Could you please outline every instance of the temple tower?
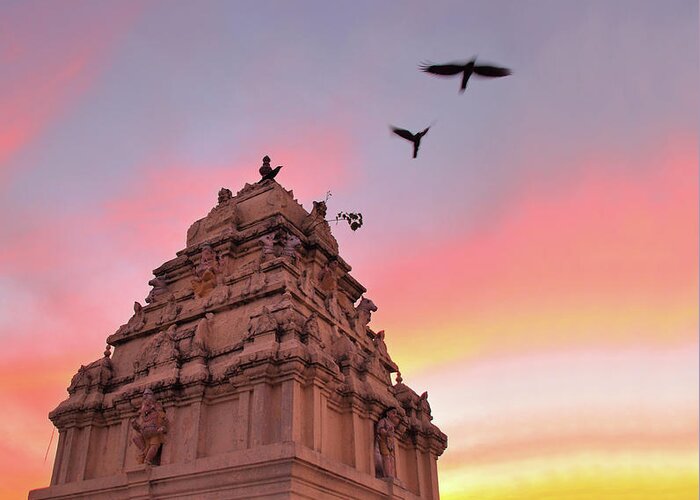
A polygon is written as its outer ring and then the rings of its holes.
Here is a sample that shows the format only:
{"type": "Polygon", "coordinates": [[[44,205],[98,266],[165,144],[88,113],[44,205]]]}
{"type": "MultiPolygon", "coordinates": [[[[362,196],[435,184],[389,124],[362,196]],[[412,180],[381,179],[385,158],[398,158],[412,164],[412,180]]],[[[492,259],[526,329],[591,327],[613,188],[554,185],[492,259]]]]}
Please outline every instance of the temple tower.
{"type": "Polygon", "coordinates": [[[217,206],[187,230],[186,248],[155,270],[146,304],[135,303],[133,316],[108,338],[104,358],[80,367],[68,386],[69,397],[48,415],[60,433],[50,487],[31,491],[29,499],[227,499],[236,498],[303,499],[346,498],[371,499],[438,499],[437,459],[446,448],[447,438],[433,423],[426,392],[420,397],[397,376],[393,385],[390,375],[399,371],[387,352],[383,331],[375,332],[369,325],[375,306],[340,255],[326,218],[325,202],[315,202],[310,214],[276,180],[264,178],[233,195],[229,189],[220,189],[217,206]]]}

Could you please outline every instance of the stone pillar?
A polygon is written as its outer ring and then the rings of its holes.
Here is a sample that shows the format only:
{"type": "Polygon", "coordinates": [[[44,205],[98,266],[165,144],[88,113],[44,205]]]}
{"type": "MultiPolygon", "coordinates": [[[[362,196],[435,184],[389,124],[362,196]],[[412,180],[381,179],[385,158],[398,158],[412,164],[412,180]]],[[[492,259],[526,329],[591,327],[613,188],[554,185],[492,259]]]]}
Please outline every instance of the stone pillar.
{"type": "Polygon", "coordinates": [[[251,448],[263,445],[265,442],[266,429],[269,416],[266,411],[266,403],[269,397],[269,389],[268,384],[264,382],[260,382],[255,385],[252,392],[252,399],[250,405],[250,422],[249,426],[250,430],[249,442],[251,448]]]}
{"type": "Polygon", "coordinates": [[[435,499],[435,500],[439,499],[438,479],[437,462],[437,456],[431,451],[428,456],[429,456],[430,472],[430,479],[429,483],[431,486],[430,496],[427,498],[435,499]]]}
{"type": "Polygon", "coordinates": [[[323,428],[322,424],[325,416],[325,406],[326,402],[322,392],[321,387],[314,383],[312,389],[312,419],[313,423],[312,444],[312,448],[316,451],[322,452],[323,434],[323,428]]]}
{"type": "Polygon", "coordinates": [[[56,458],[54,462],[51,481],[50,485],[55,485],[59,483],[59,476],[61,465],[65,460],[64,456],[66,439],[66,431],[59,431],[58,441],[56,454],[56,458]]]}
{"type": "Polygon", "coordinates": [[[91,424],[81,430],[81,439],[82,451],[77,458],[76,469],[76,475],[75,480],[80,481],[85,479],[85,475],[90,441],[92,434],[93,425],[91,424]]]}
{"type": "Polygon", "coordinates": [[[129,447],[130,436],[129,432],[130,428],[130,418],[126,416],[122,420],[120,425],[119,438],[119,447],[117,462],[118,466],[122,469],[126,467],[127,459],[126,455],[129,447]]]}
{"type": "Polygon", "coordinates": [[[184,457],[183,456],[185,462],[190,462],[196,460],[200,453],[201,443],[203,435],[200,430],[201,423],[203,416],[202,405],[202,398],[197,401],[193,402],[191,406],[192,420],[192,426],[188,433],[191,437],[192,441],[190,444],[185,446],[184,457]]]}
{"type": "Polygon", "coordinates": [[[62,484],[67,482],[68,471],[70,463],[75,431],[75,427],[69,427],[65,432],[64,444],[63,444],[61,452],[61,460],[58,477],[55,484],[62,484]]]}
{"type": "Polygon", "coordinates": [[[280,441],[289,441],[302,442],[302,431],[300,418],[301,404],[301,388],[299,383],[294,378],[281,383],[281,419],[280,424],[281,428],[280,437],[280,441]]]}
{"type": "Polygon", "coordinates": [[[420,495],[427,498],[430,498],[430,493],[429,487],[430,483],[429,478],[426,477],[425,464],[425,458],[426,452],[422,450],[416,446],[415,451],[415,456],[417,475],[418,484],[420,495]]]}
{"type": "Polygon", "coordinates": [[[235,449],[245,449],[250,447],[250,400],[251,390],[245,390],[239,393],[238,414],[233,417],[237,419],[237,424],[235,427],[236,436],[234,437],[235,449]]]}
{"type": "Polygon", "coordinates": [[[366,426],[362,419],[353,406],[351,406],[351,426],[353,450],[353,466],[358,470],[362,472],[369,472],[368,469],[366,443],[366,426]]]}

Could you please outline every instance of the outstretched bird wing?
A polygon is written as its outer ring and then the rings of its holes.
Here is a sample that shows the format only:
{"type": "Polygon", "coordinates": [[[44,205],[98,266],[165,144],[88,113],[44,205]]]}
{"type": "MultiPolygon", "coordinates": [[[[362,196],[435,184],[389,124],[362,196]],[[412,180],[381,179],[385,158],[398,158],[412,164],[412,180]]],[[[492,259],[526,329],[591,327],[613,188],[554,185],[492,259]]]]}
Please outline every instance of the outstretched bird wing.
{"type": "Polygon", "coordinates": [[[452,76],[460,73],[465,70],[466,63],[457,63],[455,62],[450,64],[438,65],[428,63],[424,63],[418,66],[420,69],[425,72],[440,76],[452,76]]]}
{"type": "Polygon", "coordinates": [[[412,133],[407,130],[394,127],[391,127],[393,132],[397,135],[401,137],[410,141],[414,141],[415,137],[412,133]]]}
{"type": "Polygon", "coordinates": [[[278,166],[273,169],[272,169],[267,173],[263,175],[261,181],[274,179],[279,172],[283,167],[282,166],[278,166]]]}
{"type": "Polygon", "coordinates": [[[430,126],[427,127],[427,128],[417,134],[416,135],[422,138],[428,131],[430,128],[430,126]]]}
{"type": "Polygon", "coordinates": [[[506,76],[511,75],[511,70],[507,68],[490,65],[474,65],[473,72],[478,75],[488,77],[502,77],[506,76]]]}

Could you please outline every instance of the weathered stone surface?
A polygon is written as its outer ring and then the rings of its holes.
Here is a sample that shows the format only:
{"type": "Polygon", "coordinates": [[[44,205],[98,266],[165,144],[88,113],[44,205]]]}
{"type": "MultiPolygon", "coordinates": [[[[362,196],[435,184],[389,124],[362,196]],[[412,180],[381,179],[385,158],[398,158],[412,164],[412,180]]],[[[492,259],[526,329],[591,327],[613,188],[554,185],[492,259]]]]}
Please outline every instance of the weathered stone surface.
{"type": "Polygon", "coordinates": [[[310,214],[274,179],[246,185],[236,196],[222,187],[215,207],[187,231],[187,247],[154,271],[146,306],[134,303],[134,315],[107,340],[115,348],[101,359],[81,367],[71,381],[67,399],[49,414],[60,434],[50,487],[30,492],[30,499],[69,498],[368,498],[434,499],[438,497],[436,460],[446,448],[446,437],[433,423],[426,392],[419,397],[399,376],[393,385],[389,375],[399,369],[389,356],[383,331],[375,332],[368,325],[377,306],[363,295],[366,289],[350,275],[350,267],[338,254],[337,244],[325,219],[325,202],[316,202],[310,214]]]}

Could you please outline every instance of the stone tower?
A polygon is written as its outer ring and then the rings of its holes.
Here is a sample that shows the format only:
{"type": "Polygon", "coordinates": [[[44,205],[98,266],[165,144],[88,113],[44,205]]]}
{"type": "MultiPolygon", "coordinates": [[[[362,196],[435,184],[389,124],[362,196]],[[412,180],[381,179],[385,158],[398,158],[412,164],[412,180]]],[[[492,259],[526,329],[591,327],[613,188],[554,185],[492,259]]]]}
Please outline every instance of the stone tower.
{"type": "Polygon", "coordinates": [[[103,358],[80,367],[68,386],[69,397],[48,415],[60,433],[50,487],[31,491],[29,499],[227,499],[234,498],[297,499],[353,498],[366,499],[438,499],[437,459],[445,449],[447,438],[433,423],[426,392],[420,397],[397,376],[393,385],[389,374],[399,371],[387,352],[383,331],[375,332],[368,325],[376,305],[362,294],[367,290],[349,274],[350,266],[338,255],[338,245],[326,220],[325,202],[315,202],[310,214],[279,183],[264,178],[246,186],[234,196],[229,189],[220,190],[216,207],[188,229],[186,248],[155,270],[146,304],[134,303],[134,315],[111,336],[103,358]]]}

